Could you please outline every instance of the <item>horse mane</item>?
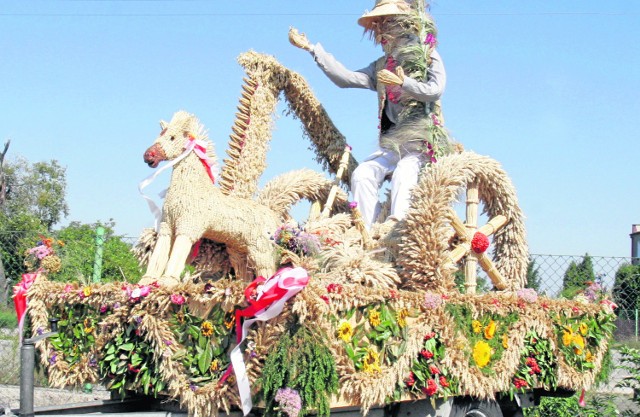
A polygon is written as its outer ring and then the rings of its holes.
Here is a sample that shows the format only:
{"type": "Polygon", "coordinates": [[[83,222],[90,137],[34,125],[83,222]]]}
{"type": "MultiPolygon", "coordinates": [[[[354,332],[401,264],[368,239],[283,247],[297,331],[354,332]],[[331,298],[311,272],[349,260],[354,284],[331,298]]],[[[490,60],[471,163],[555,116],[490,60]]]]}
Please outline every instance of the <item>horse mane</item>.
{"type": "Polygon", "coordinates": [[[212,159],[215,163],[212,169],[214,177],[218,178],[219,168],[218,161],[213,142],[209,138],[208,131],[196,116],[183,110],[180,110],[173,115],[169,126],[181,126],[181,129],[187,131],[195,137],[196,139],[204,142],[207,156],[212,159]]]}

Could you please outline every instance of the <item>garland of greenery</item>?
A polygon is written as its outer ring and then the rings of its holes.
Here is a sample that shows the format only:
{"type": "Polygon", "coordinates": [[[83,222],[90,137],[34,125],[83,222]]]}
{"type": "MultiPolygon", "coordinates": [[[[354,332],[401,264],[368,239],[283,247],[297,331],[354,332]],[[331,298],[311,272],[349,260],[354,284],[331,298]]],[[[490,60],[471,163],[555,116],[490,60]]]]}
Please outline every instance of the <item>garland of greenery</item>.
{"type": "Polygon", "coordinates": [[[275,416],[302,417],[311,411],[315,411],[320,416],[330,416],[330,395],[337,393],[338,385],[338,376],[333,355],[327,345],[326,336],[320,332],[307,327],[294,324],[284,333],[277,343],[272,353],[268,355],[262,370],[262,376],[257,383],[261,388],[261,395],[265,402],[265,413],[266,417],[275,416]]]}

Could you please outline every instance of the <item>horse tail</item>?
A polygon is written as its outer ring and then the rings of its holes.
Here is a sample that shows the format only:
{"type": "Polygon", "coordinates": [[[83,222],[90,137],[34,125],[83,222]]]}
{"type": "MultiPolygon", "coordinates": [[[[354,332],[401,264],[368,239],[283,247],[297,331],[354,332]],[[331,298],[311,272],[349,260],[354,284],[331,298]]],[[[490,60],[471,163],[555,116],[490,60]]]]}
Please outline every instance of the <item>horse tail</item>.
{"type": "MultiPolygon", "coordinates": [[[[276,213],[283,222],[291,217],[289,212],[293,205],[303,199],[313,202],[318,201],[322,203],[326,202],[333,182],[322,174],[309,169],[302,169],[282,174],[274,178],[268,182],[257,197],[257,202],[268,207],[276,213]]],[[[333,212],[342,212],[348,210],[348,205],[347,194],[341,189],[339,189],[333,206],[333,212]]]]}

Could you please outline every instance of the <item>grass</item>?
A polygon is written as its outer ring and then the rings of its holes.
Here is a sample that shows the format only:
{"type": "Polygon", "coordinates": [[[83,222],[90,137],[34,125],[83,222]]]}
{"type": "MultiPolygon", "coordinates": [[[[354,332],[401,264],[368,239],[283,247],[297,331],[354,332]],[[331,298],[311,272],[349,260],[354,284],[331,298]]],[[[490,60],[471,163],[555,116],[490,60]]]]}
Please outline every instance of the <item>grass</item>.
{"type": "Polygon", "coordinates": [[[5,328],[14,329],[18,326],[17,317],[14,309],[8,306],[3,306],[5,307],[0,307],[0,329],[5,328]]]}

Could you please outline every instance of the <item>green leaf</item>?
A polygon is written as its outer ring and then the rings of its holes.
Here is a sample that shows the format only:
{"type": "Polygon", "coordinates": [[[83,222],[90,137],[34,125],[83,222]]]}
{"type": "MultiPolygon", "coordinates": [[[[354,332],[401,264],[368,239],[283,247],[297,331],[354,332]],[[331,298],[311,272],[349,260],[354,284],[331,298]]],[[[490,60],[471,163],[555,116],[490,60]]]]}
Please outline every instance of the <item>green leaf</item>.
{"type": "Polygon", "coordinates": [[[134,344],[132,343],[127,343],[120,346],[120,349],[126,351],[130,351],[134,349],[134,344]]]}
{"type": "Polygon", "coordinates": [[[212,358],[212,353],[210,348],[206,348],[200,356],[199,355],[198,362],[198,368],[201,374],[205,374],[208,370],[211,365],[213,357],[212,358]]]}

